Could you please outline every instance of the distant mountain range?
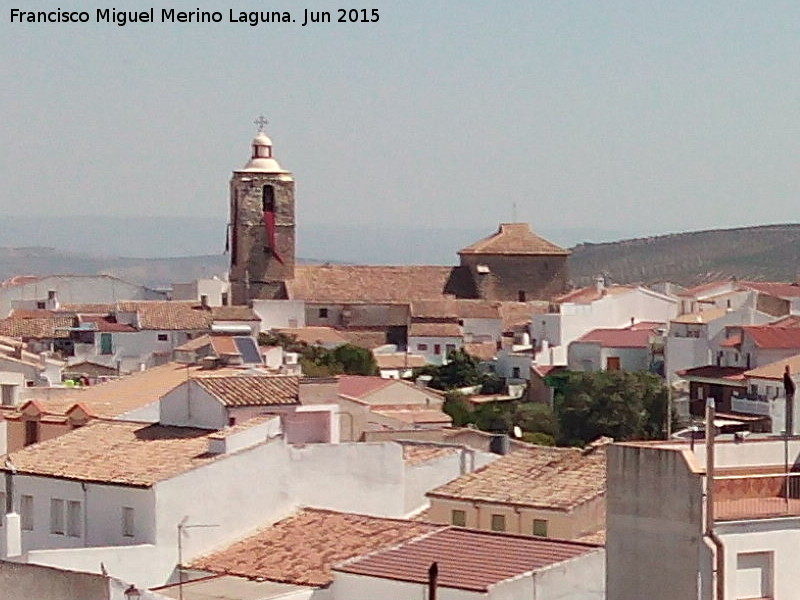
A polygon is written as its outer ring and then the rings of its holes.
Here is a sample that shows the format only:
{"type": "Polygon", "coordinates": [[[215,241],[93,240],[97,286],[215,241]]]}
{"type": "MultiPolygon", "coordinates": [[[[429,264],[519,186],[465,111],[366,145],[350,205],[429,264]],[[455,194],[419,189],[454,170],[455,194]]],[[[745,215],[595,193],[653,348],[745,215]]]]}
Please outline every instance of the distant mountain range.
{"type": "MultiPolygon", "coordinates": [[[[794,281],[800,273],[800,224],[776,225],[682,233],[602,243],[581,243],[573,247],[570,259],[571,279],[575,285],[586,285],[599,273],[617,283],[648,282],[667,280],[685,285],[734,276],[740,279],[794,281]]],[[[63,250],[38,246],[0,248],[0,280],[16,275],[64,273],[83,274],[106,273],[128,280],[156,287],[203,277],[222,276],[227,272],[228,256],[221,253],[171,258],[122,258],[109,256],[95,245],[87,243],[84,251],[75,251],[75,233],[73,229],[70,247],[63,250]]],[[[338,261],[299,259],[305,263],[346,262],[372,264],[382,262],[395,264],[433,262],[454,264],[457,250],[482,236],[471,230],[453,230],[450,235],[454,244],[449,253],[451,260],[423,261],[408,248],[397,256],[410,260],[375,260],[391,254],[385,246],[380,256],[361,240],[362,261],[349,252],[337,254],[338,261]]],[[[93,224],[86,224],[84,239],[89,239],[93,224]]],[[[123,238],[135,236],[129,227],[120,234],[123,238]]],[[[212,229],[207,223],[201,229],[204,234],[211,234],[212,229]]],[[[146,229],[143,235],[157,237],[152,229],[146,229]]],[[[6,236],[1,236],[0,243],[7,243],[6,236]]],[[[330,239],[331,231],[324,236],[330,239]]]]}

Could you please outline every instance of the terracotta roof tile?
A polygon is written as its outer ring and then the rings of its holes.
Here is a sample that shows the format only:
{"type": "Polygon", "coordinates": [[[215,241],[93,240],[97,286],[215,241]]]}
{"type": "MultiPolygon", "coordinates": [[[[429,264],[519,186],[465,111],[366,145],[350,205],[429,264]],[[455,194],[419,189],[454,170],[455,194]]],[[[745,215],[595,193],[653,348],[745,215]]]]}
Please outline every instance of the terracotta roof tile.
{"type": "Polygon", "coordinates": [[[538,255],[568,255],[570,252],[537,235],[532,232],[528,223],[502,223],[497,232],[459,251],[459,254],[487,254],[538,255]]]}
{"type": "Polygon", "coordinates": [[[159,301],[137,301],[119,302],[116,306],[116,310],[126,312],[138,312],[141,330],[206,330],[210,328],[213,319],[211,311],[202,308],[194,302],[174,301],[159,301]]]}
{"type": "Polygon", "coordinates": [[[456,498],[559,510],[569,510],[604,493],[606,486],[606,453],[603,447],[587,452],[573,448],[554,448],[538,446],[532,446],[519,449],[474,472],[462,476],[429,492],[428,497],[456,498]]]}
{"type": "Polygon", "coordinates": [[[692,313],[687,313],[679,316],[672,320],[673,323],[683,323],[687,324],[700,323],[708,323],[724,316],[728,313],[727,308],[718,308],[714,307],[700,312],[692,313]]]}
{"type": "Polygon", "coordinates": [[[455,319],[459,318],[492,319],[501,320],[501,302],[477,299],[444,298],[440,299],[413,300],[411,307],[412,317],[421,318],[450,318],[455,319]]]}
{"type": "Polygon", "coordinates": [[[101,332],[135,332],[138,330],[130,325],[122,323],[118,323],[115,317],[111,316],[99,316],[95,315],[85,316],[86,315],[77,317],[79,324],[90,324],[94,326],[94,330],[101,332]]]}
{"type": "Polygon", "coordinates": [[[463,280],[468,274],[457,267],[447,266],[365,266],[335,265],[313,266],[306,265],[295,267],[295,278],[287,282],[287,288],[290,299],[300,299],[312,302],[371,302],[404,303],[420,299],[436,299],[448,294],[470,297],[474,294],[468,281],[463,280]]]}
{"type": "Polygon", "coordinates": [[[331,566],[336,563],[443,528],[433,524],[352,514],[316,509],[303,509],[295,515],[273,525],[216,553],[194,560],[190,565],[193,569],[309,586],[324,586],[332,582],[331,566]]]}
{"type": "Polygon", "coordinates": [[[410,465],[418,465],[450,455],[455,454],[459,449],[452,446],[444,446],[439,444],[405,443],[400,442],[403,448],[403,457],[406,463],[410,465]]]}
{"type": "Polygon", "coordinates": [[[495,342],[488,341],[490,342],[470,343],[464,344],[464,351],[470,355],[484,361],[491,361],[497,356],[497,346],[495,342]]]}
{"type": "Polygon", "coordinates": [[[800,353],[799,354],[777,361],[747,371],[743,374],[749,378],[756,378],[777,380],[782,381],[785,367],[789,366],[791,374],[796,375],[800,372],[800,353]]]}
{"type": "MultiPolygon", "coordinates": [[[[211,317],[215,321],[260,321],[260,317],[249,306],[210,306],[211,317]]],[[[201,309],[201,305],[195,305],[194,309],[201,309]]]]}
{"type": "Polygon", "coordinates": [[[794,327],[778,327],[766,325],[764,326],[743,326],[742,329],[752,339],[756,346],[760,348],[777,349],[789,349],[796,348],[800,349],[800,328],[794,327]]]}
{"type": "Polygon", "coordinates": [[[360,399],[371,394],[376,391],[394,384],[392,380],[371,376],[344,375],[339,378],[338,394],[353,398],[360,399]]]}
{"type": "Polygon", "coordinates": [[[449,337],[458,338],[462,337],[462,330],[458,323],[442,323],[420,322],[413,322],[410,326],[408,335],[411,337],[449,337]]]}
{"type": "Polygon", "coordinates": [[[648,348],[651,337],[657,329],[664,326],[664,324],[656,324],[650,323],[648,327],[604,328],[595,329],[581,336],[576,342],[595,343],[606,348],[648,348]]]}
{"type": "Polygon", "coordinates": [[[687,379],[695,378],[714,379],[726,379],[735,382],[744,380],[744,373],[746,369],[737,367],[726,367],[709,365],[676,371],[676,374],[687,379]]]}
{"type": "Polygon", "coordinates": [[[494,584],[546,567],[572,559],[597,550],[598,546],[582,543],[455,528],[451,527],[419,537],[392,548],[381,550],[336,566],[333,570],[354,574],[412,582],[422,584],[427,583],[428,568],[435,560],[438,564],[438,584],[443,587],[485,592],[494,584]]]}
{"type": "Polygon", "coordinates": [[[292,336],[299,342],[303,342],[309,345],[346,344],[348,340],[338,331],[332,327],[318,326],[310,326],[301,328],[282,328],[276,329],[277,332],[292,336]]]}
{"type": "Polygon", "coordinates": [[[212,376],[195,378],[196,383],[216,397],[226,406],[274,406],[299,404],[299,378],[294,376],[238,375],[236,376],[212,376]]]}
{"type": "Polygon", "coordinates": [[[53,439],[34,444],[9,455],[18,473],[88,481],[147,487],[157,482],[210,462],[216,456],[207,454],[207,438],[211,431],[184,427],[171,427],[119,421],[102,421],[98,420],[53,439]]]}
{"type": "Polygon", "coordinates": [[[70,334],[68,329],[74,325],[74,317],[58,317],[25,319],[10,317],[4,319],[0,319],[0,335],[18,338],[29,339],[49,339],[68,338],[70,334]]]}
{"type": "Polygon", "coordinates": [[[737,283],[743,287],[753,289],[761,293],[785,299],[792,298],[796,298],[800,297],[800,285],[796,282],[763,282],[741,281],[737,283]]]}
{"type": "Polygon", "coordinates": [[[426,362],[424,356],[400,352],[402,353],[382,354],[375,354],[374,358],[379,369],[388,369],[415,368],[425,366],[426,362]]]}
{"type": "Polygon", "coordinates": [[[597,290],[596,286],[592,285],[587,287],[574,290],[554,299],[555,303],[568,303],[587,304],[609,295],[619,295],[627,293],[635,289],[635,286],[623,285],[615,285],[607,286],[601,290],[597,290]]]}
{"type": "Polygon", "coordinates": [[[409,424],[440,424],[443,426],[449,426],[452,422],[452,418],[441,410],[429,408],[408,406],[403,408],[397,407],[390,407],[377,406],[370,408],[374,413],[409,424]]]}

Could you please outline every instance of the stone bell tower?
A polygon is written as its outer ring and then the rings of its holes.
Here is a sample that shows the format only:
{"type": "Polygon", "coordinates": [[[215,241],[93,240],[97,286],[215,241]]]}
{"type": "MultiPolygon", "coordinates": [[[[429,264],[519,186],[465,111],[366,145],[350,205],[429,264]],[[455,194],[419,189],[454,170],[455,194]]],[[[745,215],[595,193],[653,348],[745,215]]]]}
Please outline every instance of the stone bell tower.
{"type": "Polygon", "coordinates": [[[294,278],[295,250],[295,228],[294,181],[291,172],[282,169],[273,156],[273,143],[263,130],[267,120],[261,117],[256,120],[259,130],[252,143],[251,158],[241,170],[234,170],[230,184],[230,215],[229,230],[230,268],[229,275],[233,304],[246,304],[253,299],[286,299],[286,281],[294,278]]]}

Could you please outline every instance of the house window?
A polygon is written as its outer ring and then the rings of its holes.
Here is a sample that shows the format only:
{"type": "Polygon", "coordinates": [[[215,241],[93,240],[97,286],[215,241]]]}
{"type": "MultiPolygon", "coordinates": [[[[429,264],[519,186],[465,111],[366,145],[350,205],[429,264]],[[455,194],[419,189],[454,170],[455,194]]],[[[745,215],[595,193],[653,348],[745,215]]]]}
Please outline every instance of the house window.
{"type": "Polygon", "coordinates": [[[25,446],[37,443],[39,440],[39,422],[35,420],[29,420],[25,422],[25,446]]]}
{"type": "Polygon", "coordinates": [[[274,212],[274,206],[275,202],[274,197],[274,188],[270,185],[265,185],[262,190],[262,212],[274,212]]]}
{"type": "Polygon", "coordinates": [[[434,344],[434,354],[436,355],[440,355],[441,353],[441,344],[434,344]]]}
{"type": "Polygon", "coordinates": [[[518,293],[518,301],[521,302],[525,302],[526,300],[526,292],[523,290],[519,290],[518,293]]]}
{"type": "Polygon", "coordinates": [[[2,399],[2,405],[6,406],[10,406],[14,404],[14,385],[6,384],[0,384],[0,392],[2,399]]]}
{"type": "Polygon", "coordinates": [[[32,531],[34,528],[34,501],[33,496],[27,495],[21,495],[20,501],[21,529],[25,531],[32,531]]]}
{"type": "Polygon", "coordinates": [[[318,318],[323,319],[327,319],[328,317],[328,308],[320,308],[318,311],[318,318]]]}
{"type": "Polygon", "coordinates": [[[512,370],[512,378],[516,379],[520,378],[520,368],[518,367],[513,367],[512,370]]]}
{"type": "Polygon", "coordinates": [[[162,333],[163,334],[158,334],[157,338],[159,342],[164,342],[168,341],[168,334],[162,333]]]}
{"type": "Polygon", "coordinates": [[[67,535],[70,537],[81,537],[81,503],[78,501],[67,501],[67,535]]]}
{"type": "Polygon", "coordinates": [[[736,586],[734,595],[735,599],[756,598],[773,598],[773,552],[754,552],[737,554],[736,586]]]}
{"type": "Polygon", "coordinates": [[[100,353],[104,355],[112,354],[112,333],[100,333],[100,353]]]}
{"type": "Polygon", "coordinates": [[[135,516],[134,509],[130,507],[122,507],[122,535],[125,537],[134,537],[135,533],[135,521],[134,523],[135,516]]]}
{"type": "Polygon", "coordinates": [[[541,519],[533,519],[533,530],[532,532],[534,536],[547,537],[548,533],[548,521],[541,519]]]}
{"type": "Polygon", "coordinates": [[[50,534],[63,535],[65,531],[64,516],[64,500],[55,498],[51,499],[50,512],[50,534]]]}
{"type": "Polygon", "coordinates": [[[456,526],[465,527],[466,525],[466,511],[462,510],[455,509],[451,511],[451,523],[456,526]]]}
{"type": "Polygon", "coordinates": [[[417,350],[420,351],[427,351],[428,349],[428,345],[426,344],[418,344],[417,346],[417,350]]]}
{"type": "Polygon", "coordinates": [[[606,370],[611,371],[617,371],[621,369],[620,357],[607,357],[606,362],[606,370]]]}
{"type": "Polygon", "coordinates": [[[456,350],[456,346],[453,344],[447,344],[446,347],[446,356],[449,357],[456,350]]]}
{"type": "Polygon", "coordinates": [[[223,306],[227,306],[228,304],[228,293],[226,292],[222,292],[221,295],[221,303],[223,306]]]}
{"type": "Polygon", "coordinates": [[[499,514],[491,514],[491,531],[502,532],[506,530],[506,522],[505,515],[499,514]]]}

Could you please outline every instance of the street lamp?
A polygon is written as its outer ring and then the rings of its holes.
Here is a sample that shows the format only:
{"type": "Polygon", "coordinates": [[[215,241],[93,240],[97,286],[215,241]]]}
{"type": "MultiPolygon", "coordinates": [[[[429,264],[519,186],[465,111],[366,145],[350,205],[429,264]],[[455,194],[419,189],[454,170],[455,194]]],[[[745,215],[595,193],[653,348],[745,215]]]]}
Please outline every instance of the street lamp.
{"type": "Polygon", "coordinates": [[[125,591],[124,593],[126,600],[139,600],[141,597],[141,593],[132,583],[125,591]]]}

